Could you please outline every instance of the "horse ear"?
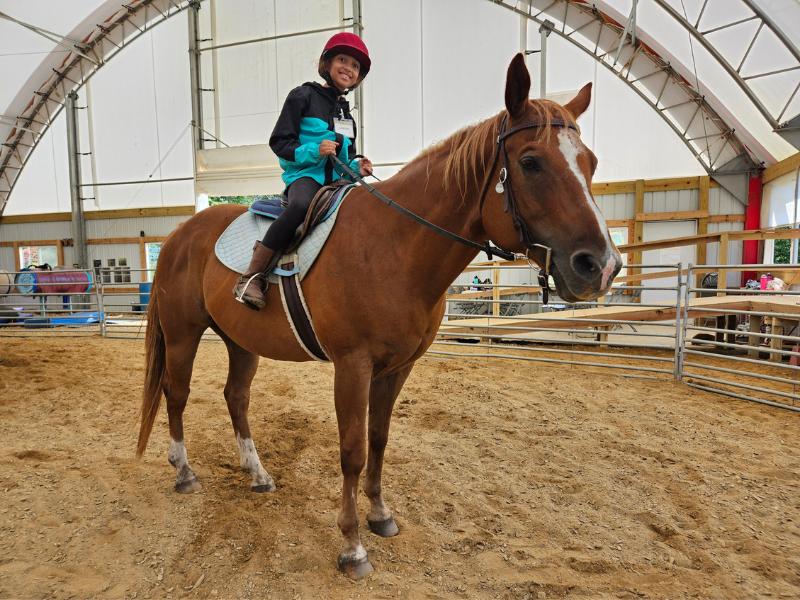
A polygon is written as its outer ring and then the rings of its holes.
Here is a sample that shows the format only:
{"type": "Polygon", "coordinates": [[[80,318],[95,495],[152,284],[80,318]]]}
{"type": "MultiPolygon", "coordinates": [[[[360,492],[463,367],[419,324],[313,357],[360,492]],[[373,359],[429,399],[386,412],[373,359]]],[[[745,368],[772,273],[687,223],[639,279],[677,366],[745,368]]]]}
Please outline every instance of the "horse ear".
{"type": "Polygon", "coordinates": [[[530,76],[522,53],[517,53],[512,60],[508,68],[505,93],[505,105],[512,118],[518,117],[523,113],[528,101],[528,97],[531,84],[530,76]]]}
{"type": "Polygon", "coordinates": [[[592,83],[590,82],[585,85],[571,101],[563,107],[576,119],[585,112],[589,105],[591,100],[591,95],[592,83]]]}

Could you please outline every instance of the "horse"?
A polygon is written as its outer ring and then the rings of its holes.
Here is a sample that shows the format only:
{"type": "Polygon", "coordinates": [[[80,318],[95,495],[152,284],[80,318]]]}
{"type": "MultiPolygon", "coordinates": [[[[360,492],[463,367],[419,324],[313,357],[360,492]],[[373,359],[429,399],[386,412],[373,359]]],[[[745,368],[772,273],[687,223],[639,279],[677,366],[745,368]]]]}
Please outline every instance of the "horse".
{"type": "MultiPolygon", "coordinates": [[[[591,82],[564,106],[545,100],[529,100],[530,77],[521,53],[509,63],[505,86],[505,109],[487,120],[465,128],[422,152],[395,175],[376,185],[376,189],[430,222],[475,243],[472,247],[458,243],[396,213],[372,197],[363,185],[353,189],[341,206],[336,224],[320,255],[302,283],[319,342],[335,367],[334,394],[343,481],[338,525],[345,542],[336,564],[348,576],[357,580],[373,570],[359,533],[357,498],[360,475],[366,465],[364,490],[369,502],[367,527],[379,536],[394,536],[400,531],[382,493],[382,471],[393,406],[413,366],[433,342],[445,311],[447,288],[478,253],[476,241],[491,240],[500,247],[525,255],[550,270],[559,296],[569,302],[592,300],[605,293],[623,263],[589,189],[597,158],[581,141],[576,121],[591,102],[591,82]]],[[[188,462],[183,430],[183,414],[189,395],[192,366],[202,334],[210,327],[225,343],[230,360],[224,394],[238,446],[241,467],[252,475],[251,489],[256,492],[275,491],[275,483],[260,461],[247,419],[251,385],[261,356],[284,361],[311,360],[296,340],[283,309],[277,286],[268,287],[266,307],[257,312],[234,300],[230,291],[237,276],[215,257],[214,241],[245,208],[233,205],[220,205],[201,211],[178,227],[162,245],[147,315],[145,376],[137,456],[144,452],[164,393],[171,439],[167,458],[176,471],[175,490],[185,493],[200,490],[200,482],[188,462]]]]}

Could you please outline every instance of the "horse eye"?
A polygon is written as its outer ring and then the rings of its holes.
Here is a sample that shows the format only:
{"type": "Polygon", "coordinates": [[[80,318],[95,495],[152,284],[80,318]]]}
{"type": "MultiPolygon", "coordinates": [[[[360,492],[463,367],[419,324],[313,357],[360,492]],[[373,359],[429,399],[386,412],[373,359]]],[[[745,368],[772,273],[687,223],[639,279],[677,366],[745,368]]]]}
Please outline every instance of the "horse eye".
{"type": "Polygon", "coordinates": [[[541,171],[542,167],[541,163],[537,157],[531,156],[525,156],[520,159],[520,163],[523,169],[531,171],[541,171]]]}

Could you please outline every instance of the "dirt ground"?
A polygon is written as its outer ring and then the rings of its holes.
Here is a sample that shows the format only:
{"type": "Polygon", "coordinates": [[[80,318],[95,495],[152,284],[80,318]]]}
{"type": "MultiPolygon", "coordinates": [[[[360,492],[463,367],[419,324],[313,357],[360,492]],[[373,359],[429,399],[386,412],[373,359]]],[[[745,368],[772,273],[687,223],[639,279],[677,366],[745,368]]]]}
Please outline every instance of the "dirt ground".
{"type": "MultiPolygon", "coordinates": [[[[248,475],[238,470],[238,455],[222,394],[227,362],[222,343],[202,343],[186,415],[188,457],[205,488],[189,497],[173,492],[174,470],[167,464],[167,420],[162,413],[143,461],[133,458],[143,369],[143,342],[123,339],[0,339],[0,598],[462,598],[466,599],[613,598],[800,598],[800,421],[795,413],[700,392],[671,382],[653,382],[572,366],[506,362],[496,359],[421,359],[398,400],[384,470],[384,495],[395,511],[401,535],[381,540],[364,529],[361,536],[377,571],[363,581],[351,582],[334,567],[341,541],[335,522],[341,493],[331,365],[263,362],[252,389],[251,426],[264,463],[279,487],[275,494],[251,494],[248,475]]],[[[360,497],[362,519],[368,502],[360,497]]]]}

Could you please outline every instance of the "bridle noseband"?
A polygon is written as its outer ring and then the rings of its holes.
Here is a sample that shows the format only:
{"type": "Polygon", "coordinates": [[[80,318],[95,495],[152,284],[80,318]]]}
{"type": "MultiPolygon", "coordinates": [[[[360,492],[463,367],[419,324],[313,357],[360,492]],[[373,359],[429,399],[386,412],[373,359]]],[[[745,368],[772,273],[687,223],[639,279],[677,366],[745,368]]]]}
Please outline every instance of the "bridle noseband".
{"type": "Polygon", "coordinates": [[[482,213],[488,187],[493,173],[502,154],[503,160],[498,181],[495,186],[495,193],[504,194],[504,212],[510,213],[515,227],[520,232],[520,240],[524,243],[526,250],[524,257],[532,264],[529,254],[530,250],[537,248],[545,252],[544,264],[539,270],[538,281],[542,291],[542,299],[545,306],[548,302],[550,289],[549,284],[552,251],[550,247],[533,241],[529,228],[520,215],[513,191],[508,166],[508,154],[504,142],[510,137],[519,132],[527,129],[549,127],[568,128],[577,131],[576,126],[559,118],[551,118],[549,122],[542,123],[535,121],[527,121],[505,130],[509,114],[505,114],[501,122],[492,163],[481,193],[479,205],[479,215],[482,213]]]}
{"type": "Polygon", "coordinates": [[[479,216],[482,212],[488,186],[501,154],[503,158],[503,165],[500,171],[500,177],[495,187],[495,192],[505,194],[504,212],[510,212],[515,227],[520,233],[520,238],[527,248],[525,254],[514,253],[487,242],[480,244],[449,231],[427,220],[395,202],[368,183],[357,173],[335,155],[330,156],[340,169],[354,180],[360,183],[375,197],[393,209],[427,227],[443,236],[486,253],[488,260],[494,255],[507,260],[526,259],[532,267],[534,266],[529,255],[530,250],[538,248],[545,251],[545,261],[538,274],[538,281],[542,290],[542,301],[545,306],[548,302],[550,289],[549,280],[552,253],[551,248],[533,241],[529,229],[521,217],[513,193],[508,166],[508,156],[505,146],[505,140],[517,133],[526,129],[549,127],[568,128],[578,131],[575,126],[559,118],[552,118],[547,122],[526,121],[505,131],[508,118],[506,113],[501,122],[492,163],[481,191],[479,206],[479,216]]]}

